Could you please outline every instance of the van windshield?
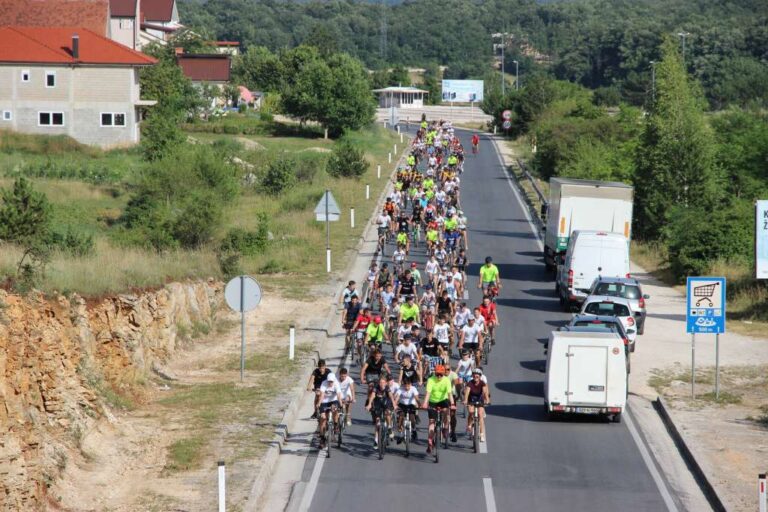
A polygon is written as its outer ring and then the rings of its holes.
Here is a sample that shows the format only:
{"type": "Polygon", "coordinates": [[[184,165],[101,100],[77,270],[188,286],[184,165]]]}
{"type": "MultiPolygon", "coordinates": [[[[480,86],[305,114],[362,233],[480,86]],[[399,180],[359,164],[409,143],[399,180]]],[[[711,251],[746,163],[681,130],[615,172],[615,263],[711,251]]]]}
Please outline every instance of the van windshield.
{"type": "Polygon", "coordinates": [[[634,285],[628,285],[620,283],[598,283],[593,294],[599,295],[620,297],[631,300],[636,300],[640,298],[640,292],[638,287],[634,285]]]}
{"type": "Polygon", "coordinates": [[[599,328],[604,329],[607,331],[619,333],[622,337],[624,335],[620,331],[620,329],[616,323],[608,323],[601,320],[591,320],[589,321],[578,321],[572,324],[573,326],[580,327],[584,327],[599,328]]]}
{"type": "Polygon", "coordinates": [[[584,312],[589,314],[598,315],[609,315],[622,317],[625,316],[630,316],[630,312],[626,305],[612,302],[593,302],[586,305],[584,312]]]}

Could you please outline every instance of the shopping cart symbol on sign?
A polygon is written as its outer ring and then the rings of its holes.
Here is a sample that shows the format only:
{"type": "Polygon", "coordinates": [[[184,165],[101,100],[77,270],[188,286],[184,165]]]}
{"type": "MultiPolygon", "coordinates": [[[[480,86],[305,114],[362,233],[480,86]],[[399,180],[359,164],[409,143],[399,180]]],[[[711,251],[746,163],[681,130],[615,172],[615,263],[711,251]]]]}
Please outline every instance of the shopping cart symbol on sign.
{"type": "Polygon", "coordinates": [[[716,282],[701,286],[697,286],[693,288],[693,293],[694,297],[700,297],[695,304],[698,308],[703,300],[709,302],[709,307],[713,307],[714,305],[711,298],[714,295],[715,287],[721,283],[716,282]]]}

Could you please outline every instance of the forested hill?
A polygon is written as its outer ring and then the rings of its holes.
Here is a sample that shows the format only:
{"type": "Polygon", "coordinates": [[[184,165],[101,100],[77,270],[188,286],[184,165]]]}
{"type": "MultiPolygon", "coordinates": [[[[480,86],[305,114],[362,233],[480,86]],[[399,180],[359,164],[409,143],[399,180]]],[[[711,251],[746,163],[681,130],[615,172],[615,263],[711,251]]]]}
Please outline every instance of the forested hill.
{"type": "Polygon", "coordinates": [[[720,107],[729,99],[740,103],[741,99],[764,95],[754,89],[768,83],[768,0],[737,0],[729,2],[706,0],[578,0],[545,4],[531,0],[445,0],[438,3],[422,0],[415,0],[385,7],[358,1],[211,0],[205,3],[181,2],[181,19],[186,25],[209,31],[216,38],[241,41],[245,47],[264,46],[273,50],[294,46],[318,37],[360,59],[369,67],[375,69],[390,65],[422,65],[433,63],[449,66],[447,77],[481,77],[488,70],[492,52],[491,33],[505,31],[513,35],[507,60],[518,59],[526,67],[532,64],[514,49],[528,43],[540,53],[551,57],[550,68],[557,77],[572,80],[593,88],[615,86],[629,100],[641,96],[649,78],[650,61],[658,59],[658,47],[664,37],[683,31],[688,33],[686,61],[690,69],[700,80],[713,106],[720,107]],[[382,54],[380,31],[383,18],[387,28],[387,52],[382,54]]]}

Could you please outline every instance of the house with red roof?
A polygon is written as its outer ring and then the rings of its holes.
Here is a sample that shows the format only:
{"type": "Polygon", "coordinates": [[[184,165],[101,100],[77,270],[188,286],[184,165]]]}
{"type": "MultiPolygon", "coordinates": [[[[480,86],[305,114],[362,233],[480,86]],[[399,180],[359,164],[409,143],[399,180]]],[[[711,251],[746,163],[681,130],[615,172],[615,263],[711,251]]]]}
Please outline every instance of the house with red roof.
{"type": "Polygon", "coordinates": [[[139,126],[142,111],[156,102],[141,100],[138,68],[155,64],[155,59],[131,49],[85,27],[7,27],[0,27],[0,129],[4,129],[33,134],[68,135],[82,143],[107,148],[133,145],[140,141],[139,126]]]}
{"type": "Polygon", "coordinates": [[[153,42],[166,43],[175,32],[184,27],[180,22],[176,0],[136,0],[140,2],[139,14],[141,22],[140,25],[141,30],[140,35],[140,46],[153,42]]]}
{"type": "Polygon", "coordinates": [[[58,26],[76,26],[86,28],[99,35],[110,37],[110,0],[0,0],[0,27],[11,26],[45,27],[58,26]]]}
{"type": "Polygon", "coordinates": [[[140,0],[109,0],[110,20],[110,38],[136,51],[140,48],[140,0]]]}

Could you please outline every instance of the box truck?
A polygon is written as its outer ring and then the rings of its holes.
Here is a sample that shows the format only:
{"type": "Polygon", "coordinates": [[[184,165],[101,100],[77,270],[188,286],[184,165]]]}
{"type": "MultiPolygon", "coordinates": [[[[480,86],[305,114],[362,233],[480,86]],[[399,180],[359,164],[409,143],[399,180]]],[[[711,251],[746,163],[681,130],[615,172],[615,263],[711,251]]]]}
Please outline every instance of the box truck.
{"type": "Polygon", "coordinates": [[[614,422],[620,422],[621,416],[626,407],[627,393],[627,368],[624,342],[618,334],[611,332],[555,331],[550,334],[547,350],[546,376],[544,385],[545,401],[548,416],[551,420],[561,414],[586,414],[607,416],[614,422]]]}
{"type": "Polygon", "coordinates": [[[574,230],[592,230],[623,234],[627,239],[631,239],[631,230],[633,199],[633,188],[626,184],[615,182],[606,182],[555,177],[550,179],[550,197],[546,215],[546,223],[544,257],[545,264],[548,270],[554,270],[560,258],[567,249],[570,236],[574,230]]]}

